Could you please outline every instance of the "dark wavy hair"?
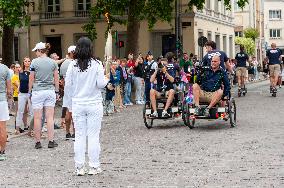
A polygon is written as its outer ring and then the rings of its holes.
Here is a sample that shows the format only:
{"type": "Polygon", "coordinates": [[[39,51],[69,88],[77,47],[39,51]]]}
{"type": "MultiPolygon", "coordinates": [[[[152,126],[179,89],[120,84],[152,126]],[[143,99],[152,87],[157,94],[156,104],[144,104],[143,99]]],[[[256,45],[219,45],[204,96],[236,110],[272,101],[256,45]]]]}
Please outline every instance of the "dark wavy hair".
{"type": "Polygon", "coordinates": [[[90,65],[91,67],[91,60],[93,56],[92,53],[92,43],[90,39],[86,37],[81,37],[78,41],[78,42],[76,46],[75,55],[76,60],[77,58],[77,62],[76,66],[79,67],[80,71],[83,72],[87,70],[90,65]]]}

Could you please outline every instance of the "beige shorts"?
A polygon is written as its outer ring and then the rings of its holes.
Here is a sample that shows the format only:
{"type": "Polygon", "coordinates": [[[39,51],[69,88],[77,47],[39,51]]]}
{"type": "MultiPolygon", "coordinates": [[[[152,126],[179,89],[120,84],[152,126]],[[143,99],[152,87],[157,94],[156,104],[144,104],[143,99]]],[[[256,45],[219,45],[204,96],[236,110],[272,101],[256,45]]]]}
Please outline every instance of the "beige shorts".
{"type": "Polygon", "coordinates": [[[208,92],[201,90],[200,93],[200,100],[199,98],[200,102],[204,102],[209,103],[211,102],[213,97],[216,92],[208,92]]]}
{"type": "Polygon", "coordinates": [[[280,73],[280,65],[278,64],[274,64],[276,65],[269,65],[269,68],[270,76],[278,76],[280,73]]]}
{"type": "Polygon", "coordinates": [[[237,77],[241,76],[246,77],[247,73],[247,68],[245,67],[237,67],[236,70],[236,75],[237,77]]]}
{"type": "MultiPolygon", "coordinates": [[[[156,92],[157,99],[163,98],[162,93],[157,91],[156,92]]],[[[169,91],[171,90],[165,92],[165,96],[163,97],[168,98],[169,94],[169,91]]]]}

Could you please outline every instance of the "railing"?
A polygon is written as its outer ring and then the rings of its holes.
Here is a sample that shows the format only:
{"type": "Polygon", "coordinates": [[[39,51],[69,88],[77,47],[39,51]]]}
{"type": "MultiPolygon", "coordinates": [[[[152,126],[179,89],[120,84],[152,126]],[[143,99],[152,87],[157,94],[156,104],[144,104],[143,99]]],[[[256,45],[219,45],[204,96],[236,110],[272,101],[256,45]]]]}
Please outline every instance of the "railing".
{"type": "Polygon", "coordinates": [[[214,16],[218,18],[220,17],[220,13],[219,12],[215,12],[214,10],[214,16]]]}
{"type": "Polygon", "coordinates": [[[208,15],[212,16],[212,10],[210,9],[205,8],[206,15],[208,15]]]}
{"type": "Polygon", "coordinates": [[[224,14],[221,14],[221,18],[224,20],[228,19],[226,18],[228,17],[224,14]]]}
{"type": "Polygon", "coordinates": [[[75,13],[75,17],[89,17],[90,13],[89,11],[76,10],[75,13]]]}
{"type": "Polygon", "coordinates": [[[46,19],[59,18],[60,16],[60,12],[45,12],[41,14],[41,18],[46,19]]]}
{"type": "Polygon", "coordinates": [[[231,24],[233,21],[233,17],[228,17],[228,20],[231,24]]]}

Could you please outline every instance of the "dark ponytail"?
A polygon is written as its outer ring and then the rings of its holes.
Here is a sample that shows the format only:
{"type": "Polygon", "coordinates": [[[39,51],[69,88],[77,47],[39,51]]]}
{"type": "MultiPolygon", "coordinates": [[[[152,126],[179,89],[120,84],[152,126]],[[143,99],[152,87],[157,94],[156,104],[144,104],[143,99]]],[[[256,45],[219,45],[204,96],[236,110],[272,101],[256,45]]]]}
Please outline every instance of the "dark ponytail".
{"type": "Polygon", "coordinates": [[[75,66],[79,67],[80,71],[83,72],[87,70],[90,65],[91,67],[92,51],[92,43],[90,39],[86,37],[81,37],[78,41],[75,52],[75,59],[77,59],[77,63],[75,66]]]}

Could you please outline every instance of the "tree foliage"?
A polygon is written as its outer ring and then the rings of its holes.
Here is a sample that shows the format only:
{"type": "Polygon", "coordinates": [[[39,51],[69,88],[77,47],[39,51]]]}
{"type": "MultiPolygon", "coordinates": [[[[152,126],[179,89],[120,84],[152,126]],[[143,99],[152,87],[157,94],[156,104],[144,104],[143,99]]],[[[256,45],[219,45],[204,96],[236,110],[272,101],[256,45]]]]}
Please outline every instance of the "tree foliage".
{"type": "Polygon", "coordinates": [[[255,43],[253,39],[244,37],[236,37],[235,40],[235,44],[243,46],[248,54],[250,55],[254,55],[255,53],[255,43]]]}
{"type": "Polygon", "coordinates": [[[27,0],[0,0],[0,10],[2,17],[0,24],[0,32],[4,26],[4,25],[10,27],[21,27],[28,24],[30,18],[27,12],[26,7],[31,3],[27,0]]]}
{"type": "Polygon", "coordinates": [[[17,27],[21,27],[28,24],[30,19],[27,8],[31,3],[27,0],[0,0],[0,37],[2,37],[2,41],[6,41],[2,43],[2,52],[3,56],[2,61],[8,66],[10,66],[14,60],[13,46],[14,36],[14,28],[17,27]]]}
{"type": "Polygon", "coordinates": [[[255,41],[255,39],[259,37],[259,31],[257,29],[253,28],[248,28],[244,30],[244,35],[246,38],[250,38],[254,40],[253,41],[255,41]]]}
{"type": "MultiPolygon", "coordinates": [[[[111,28],[115,23],[122,24],[128,24],[127,19],[128,16],[134,16],[138,21],[143,20],[147,20],[148,22],[149,29],[153,28],[153,27],[158,20],[169,22],[173,19],[173,11],[175,7],[175,0],[138,0],[140,1],[134,0],[98,0],[96,4],[91,8],[90,13],[90,22],[84,26],[84,30],[87,31],[91,39],[96,39],[96,22],[103,19],[105,14],[109,12],[109,20],[110,22],[108,26],[107,30],[111,28]],[[132,7],[135,11],[129,11],[132,7]]],[[[191,9],[194,5],[199,9],[203,9],[206,0],[188,0],[188,8],[191,9]]],[[[244,7],[248,0],[238,0],[237,3],[239,7],[244,7]]],[[[227,9],[231,9],[231,4],[230,0],[224,0],[224,3],[227,9]]]]}

